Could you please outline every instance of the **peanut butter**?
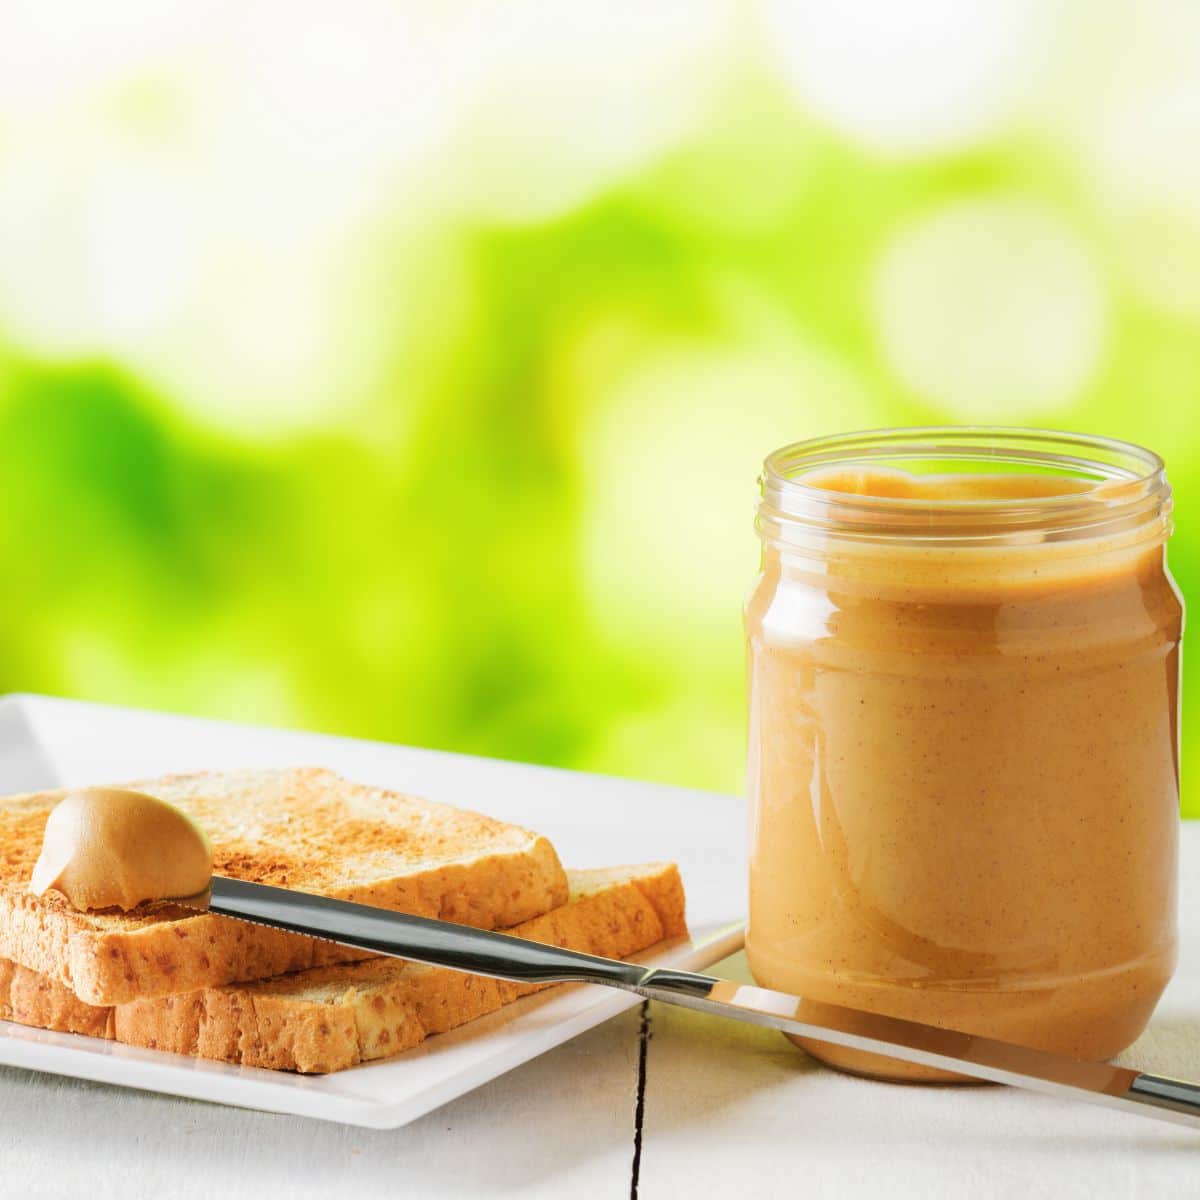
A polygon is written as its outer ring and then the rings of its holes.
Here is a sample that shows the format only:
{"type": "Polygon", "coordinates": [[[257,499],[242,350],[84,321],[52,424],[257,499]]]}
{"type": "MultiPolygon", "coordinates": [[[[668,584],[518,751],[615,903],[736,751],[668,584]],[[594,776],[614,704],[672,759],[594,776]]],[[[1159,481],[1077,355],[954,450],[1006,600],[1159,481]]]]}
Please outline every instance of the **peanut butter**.
{"type": "Polygon", "coordinates": [[[145,793],[112,788],[90,788],[68,793],[50,813],[44,832],[42,849],[31,876],[30,890],[38,896],[55,889],[79,910],[114,908],[128,910],[144,902],[193,896],[208,889],[212,873],[212,851],[205,833],[176,807],[145,793]]]}
{"type": "MultiPolygon", "coordinates": [[[[933,537],[871,538],[868,524],[886,509],[867,505],[848,537],[831,528],[794,546],[767,538],[761,574],[747,607],[750,712],[751,893],[747,953],[756,980],[806,997],[999,1038],[1089,1059],[1108,1058],[1139,1036],[1172,972],[1176,954],[1177,704],[1182,608],[1165,563],[1165,532],[1104,520],[1125,486],[1032,474],[923,476],[866,467],[814,471],[797,482],[828,492],[834,509],[852,495],[930,503],[955,530],[975,519],[971,505],[1076,495],[1097,505],[1096,532],[1060,539],[1052,522],[1014,529],[984,545],[933,537]],[[967,506],[945,515],[947,500],[967,506]]],[[[943,1073],[806,1041],[813,1054],[842,1068],[892,1078],[943,1081],[943,1073]]]]}

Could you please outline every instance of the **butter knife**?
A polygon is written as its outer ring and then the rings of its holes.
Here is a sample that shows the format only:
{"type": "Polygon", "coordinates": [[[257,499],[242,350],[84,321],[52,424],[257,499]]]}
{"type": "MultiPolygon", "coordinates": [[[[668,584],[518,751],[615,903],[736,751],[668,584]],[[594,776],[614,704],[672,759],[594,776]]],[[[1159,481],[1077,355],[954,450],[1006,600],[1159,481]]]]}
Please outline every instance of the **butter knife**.
{"type": "Polygon", "coordinates": [[[1089,1062],[969,1034],[814,1001],[797,996],[686,971],[650,968],[442,921],[401,914],[374,907],[216,876],[208,893],[182,903],[215,913],[384,955],[527,984],[575,982],[604,985],[701,1012],[988,1081],[1106,1106],[1200,1129],[1200,1084],[1101,1063],[1089,1062]]]}

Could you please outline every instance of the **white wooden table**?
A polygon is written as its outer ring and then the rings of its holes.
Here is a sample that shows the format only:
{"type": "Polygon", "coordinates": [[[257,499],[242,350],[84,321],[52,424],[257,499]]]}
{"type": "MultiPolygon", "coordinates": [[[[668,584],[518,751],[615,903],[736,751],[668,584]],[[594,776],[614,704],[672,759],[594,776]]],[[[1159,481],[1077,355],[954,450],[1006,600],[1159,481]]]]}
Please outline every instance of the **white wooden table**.
{"type": "MultiPolygon", "coordinates": [[[[1200,1194],[1200,1132],[1000,1088],[910,1088],[852,1079],[819,1067],[775,1034],[656,1005],[633,1010],[401,1130],[377,1132],[176,1099],[7,1068],[0,1070],[0,1195],[101,1200],[157,1195],[174,1200],[279,1196],[294,1200],[310,1197],[630,1196],[636,1146],[641,1144],[636,1193],[647,1198],[702,1195],[840,1197],[1182,1196],[1200,1194]]],[[[1179,971],[1148,1034],[1126,1059],[1143,1068],[1200,1078],[1200,822],[1184,828],[1184,952],[1179,971]]],[[[717,973],[745,973],[740,956],[717,967],[717,973]]]]}

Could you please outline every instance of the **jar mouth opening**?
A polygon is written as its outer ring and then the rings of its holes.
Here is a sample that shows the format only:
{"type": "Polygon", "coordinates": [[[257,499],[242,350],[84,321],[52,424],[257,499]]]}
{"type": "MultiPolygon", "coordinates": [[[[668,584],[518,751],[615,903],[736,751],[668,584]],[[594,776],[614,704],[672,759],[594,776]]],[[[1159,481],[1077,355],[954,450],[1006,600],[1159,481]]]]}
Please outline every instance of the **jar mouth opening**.
{"type": "Polygon", "coordinates": [[[869,430],[797,442],[774,451],[765,459],[758,510],[760,532],[769,537],[789,527],[821,530],[851,539],[905,538],[923,541],[993,543],[1037,531],[1039,541],[1091,537],[1166,521],[1170,511],[1170,491],[1162,459],[1150,450],[1118,439],[1065,432],[995,426],[948,426],[869,430]]]}

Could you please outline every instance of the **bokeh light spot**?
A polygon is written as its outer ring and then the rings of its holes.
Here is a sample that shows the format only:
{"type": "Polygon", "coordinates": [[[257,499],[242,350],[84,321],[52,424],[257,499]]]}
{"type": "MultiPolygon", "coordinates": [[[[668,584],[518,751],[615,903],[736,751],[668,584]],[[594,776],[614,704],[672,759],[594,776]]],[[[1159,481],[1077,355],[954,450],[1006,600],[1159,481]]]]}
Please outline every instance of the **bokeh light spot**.
{"type": "Polygon", "coordinates": [[[661,345],[639,362],[601,398],[583,436],[587,497],[583,543],[589,595],[597,623],[615,643],[628,647],[647,644],[687,674],[696,645],[721,637],[740,665],[737,632],[741,602],[755,566],[756,545],[752,530],[755,483],[765,454],[785,442],[872,423],[873,409],[852,370],[835,356],[812,345],[794,328],[791,340],[734,341],[723,346],[692,344],[661,345]]]}
{"type": "Polygon", "coordinates": [[[479,57],[470,108],[448,176],[458,206],[477,217],[520,224],[543,221],[561,215],[663,154],[703,118],[706,96],[718,75],[712,70],[731,34],[732,7],[720,0],[670,0],[650,6],[626,0],[575,0],[573,4],[521,3],[501,6],[471,39],[471,52],[479,57]]]}
{"type": "Polygon", "coordinates": [[[880,258],[874,279],[873,304],[878,331],[888,362],[906,386],[956,420],[1009,422],[1062,411],[1075,401],[1104,355],[1108,314],[1106,288],[1088,247],[1069,226],[1048,209],[1019,197],[962,200],[902,228],[880,258]]]}
{"type": "Polygon", "coordinates": [[[775,0],[767,6],[769,36],[783,77],[808,111],[866,149],[887,154],[926,154],[954,150],[993,133],[1010,117],[1037,72],[1053,7],[1035,0],[913,0],[900,4],[882,0],[846,0],[836,4],[775,0]]]}
{"type": "Polygon", "coordinates": [[[1200,321],[1200,82],[1200,54],[1189,77],[1148,84],[1119,99],[1098,126],[1086,156],[1095,178],[1105,214],[1113,224],[1122,260],[1132,284],[1150,304],[1172,314],[1200,321]]]}

